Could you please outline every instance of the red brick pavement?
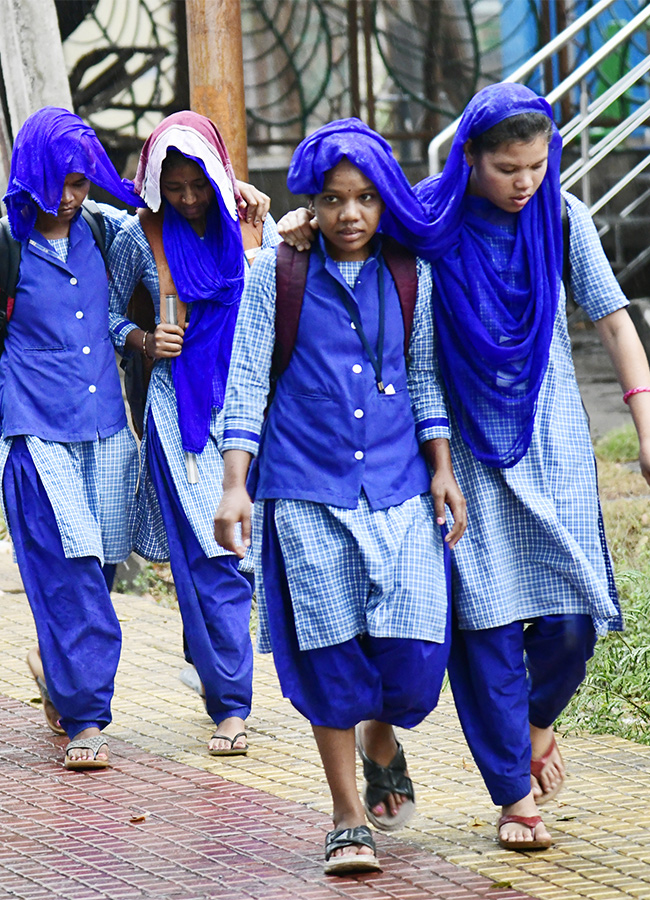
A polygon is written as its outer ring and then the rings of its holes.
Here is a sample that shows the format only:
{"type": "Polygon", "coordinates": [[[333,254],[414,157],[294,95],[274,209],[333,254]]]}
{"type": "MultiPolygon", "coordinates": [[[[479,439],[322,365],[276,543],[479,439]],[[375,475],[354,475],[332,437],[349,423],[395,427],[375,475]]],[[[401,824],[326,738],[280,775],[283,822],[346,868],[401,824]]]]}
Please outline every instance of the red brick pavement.
{"type": "Polygon", "coordinates": [[[262,900],[327,900],[332,897],[359,900],[526,900],[526,895],[496,886],[487,879],[433,856],[415,845],[379,834],[378,847],[384,870],[379,874],[342,878],[325,877],[322,873],[323,838],[330,825],[327,817],[304,806],[226,780],[208,772],[168,760],[112,739],[113,769],[84,774],[65,770],[61,762],[66,739],[52,736],[43,725],[40,712],[19,702],[0,696],[0,898],[16,900],[145,900],[245,900],[252,897],[262,900]],[[149,813],[142,824],[131,824],[133,814],[149,813]]]}

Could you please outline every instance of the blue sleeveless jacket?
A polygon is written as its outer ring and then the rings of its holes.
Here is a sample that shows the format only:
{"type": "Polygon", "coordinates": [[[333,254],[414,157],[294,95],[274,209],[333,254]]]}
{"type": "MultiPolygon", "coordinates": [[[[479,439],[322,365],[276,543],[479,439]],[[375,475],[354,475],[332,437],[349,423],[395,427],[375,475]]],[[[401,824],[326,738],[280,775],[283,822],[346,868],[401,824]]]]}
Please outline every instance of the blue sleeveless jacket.
{"type": "Polygon", "coordinates": [[[4,352],[0,358],[0,377],[2,436],[33,435],[45,440],[60,442],[86,441],[109,436],[127,425],[118,372],[108,328],[108,286],[104,262],[87,223],[78,215],[71,224],[68,260],[64,263],[40,234],[34,231],[22,247],[20,270],[13,311],[8,328],[4,352]]]}
{"type": "Polygon", "coordinates": [[[419,451],[407,387],[403,320],[396,287],[385,265],[380,266],[380,244],[379,240],[351,290],[326,252],[321,237],[312,250],[296,342],[288,369],[280,376],[264,430],[259,458],[259,480],[256,497],[260,499],[300,499],[353,509],[363,489],[373,509],[388,508],[430,489],[428,470],[419,451]],[[379,393],[374,371],[340,296],[345,291],[356,305],[371,347],[377,347],[379,312],[378,272],[384,279],[386,307],[383,382],[392,385],[396,393],[379,393]]]}

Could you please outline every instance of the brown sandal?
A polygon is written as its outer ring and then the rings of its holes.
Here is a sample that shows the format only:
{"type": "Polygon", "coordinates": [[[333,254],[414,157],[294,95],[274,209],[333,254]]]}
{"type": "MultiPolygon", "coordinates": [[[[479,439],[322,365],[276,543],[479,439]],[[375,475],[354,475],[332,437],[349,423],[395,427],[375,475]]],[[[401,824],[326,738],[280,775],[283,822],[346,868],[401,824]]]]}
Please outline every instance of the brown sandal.
{"type": "Polygon", "coordinates": [[[521,851],[547,850],[554,844],[551,838],[538,840],[535,836],[535,832],[538,825],[542,823],[542,816],[536,816],[528,817],[516,815],[502,815],[499,819],[497,824],[498,836],[498,841],[501,848],[506,850],[521,851]],[[532,841],[508,841],[502,838],[500,832],[502,827],[510,823],[522,825],[531,831],[532,841]]]}
{"type": "Polygon", "coordinates": [[[41,661],[36,648],[32,648],[28,653],[26,661],[40,694],[44,716],[49,727],[54,734],[61,735],[66,734],[65,730],[61,727],[59,714],[51,700],[44,678],[41,671],[41,661]]]}
{"type": "Polygon", "coordinates": [[[544,768],[549,761],[551,756],[556,749],[562,760],[554,735],[553,735],[551,743],[547,751],[538,759],[531,759],[530,771],[532,776],[538,781],[542,794],[534,799],[538,806],[543,805],[555,797],[562,789],[564,785],[564,776],[556,786],[549,791],[543,791],[540,778],[544,768]]]}
{"type": "Polygon", "coordinates": [[[106,737],[102,734],[99,735],[76,739],[72,740],[67,744],[65,752],[64,765],[66,769],[79,771],[104,769],[111,767],[111,762],[109,758],[104,759],[98,757],[99,750],[106,745],[108,751],[108,745],[106,737]],[[73,758],[69,756],[69,751],[75,749],[88,749],[92,751],[93,757],[89,759],[79,758],[73,758]]]}

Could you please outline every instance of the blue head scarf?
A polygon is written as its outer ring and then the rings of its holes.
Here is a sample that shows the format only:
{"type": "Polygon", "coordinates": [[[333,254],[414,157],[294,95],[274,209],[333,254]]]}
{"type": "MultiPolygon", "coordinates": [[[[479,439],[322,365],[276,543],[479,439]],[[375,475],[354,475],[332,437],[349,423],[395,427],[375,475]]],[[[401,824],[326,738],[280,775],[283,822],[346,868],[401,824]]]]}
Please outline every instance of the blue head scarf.
{"type": "Polygon", "coordinates": [[[380,230],[417,251],[431,242],[433,235],[425,210],[413,191],[387,141],[358,118],[348,118],[332,122],[320,128],[301,142],[294,152],[288,172],[287,185],[291,192],[312,195],[322,192],[326,172],[332,169],[345,157],[373,182],[386,206],[380,224],[380,230]]]}
{"type": "Polygon", "coordinates": [[[434,308],[440,369],[461,434],[477,459],[489,466],[509,468],[525,455],[532,437],[538,393],[546,371],[559,294],[562,253],[561,203],[559,175],[561,138],[554,124],[549,148],[548,169],[540,187],[519,214],[503,212],[488,201],[467,195],[470,170],[464,156],[464,144],[507,118],[532,111],[553,118],[549,104],[523,85],[506,83],[489,86],[475,95],[465,110],[441,176],[425,180],[414,189],[428,210],[434,234],[423,255],[432,260],[435,286],[434,308]],[[497,242],[506,250],[499,254],[494,248],[497,242]]]}
{"type": "Polygon", "coordinates": [[[140,207],[145,205],[134,191],[132,182],[119,176],[94,131],[77,116],[64,108],[44,107],[30,116],[19,130],[13,148],[8,188],[4,198],[12,234],[16,240],[26,240],[35,226],[38,208],[52,215],[56,215],[61,201],[65,177],[71,173],[82,173],[92,182],[127,204],[140,207]]]}
{"type": "Polygon", "coordinates": [[[214,198],[208,210],[204,239],[198,236],[188,221],[168,203],[163,203],[163,243],[171,274],[181,300],[192,304],[191,316],[184,336],[182,353],[172,361],[172,374],[176,391],[179,426],[184,451],[201,453],[208,440],[212,409],[223,405],[233,338],[244,281],[244,255],[237,206],[240,197],[228,153],[216,125],[205,117],[191,111],[181,111],[164,119],[147,140],[142,151],[135,182],[149,206],[156,212],[161,204],[160,177],[167,150],[175,150],[200,166],[214,189],[214,198]]]}

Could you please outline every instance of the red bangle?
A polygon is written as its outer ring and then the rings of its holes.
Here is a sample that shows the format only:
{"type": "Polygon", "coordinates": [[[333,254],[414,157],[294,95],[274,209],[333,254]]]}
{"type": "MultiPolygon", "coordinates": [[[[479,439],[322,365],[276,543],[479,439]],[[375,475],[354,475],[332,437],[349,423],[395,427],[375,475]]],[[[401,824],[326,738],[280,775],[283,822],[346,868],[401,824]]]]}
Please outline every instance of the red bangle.
{"type": "Polygon", "coordinates": [[[642,386],[631,389],[624,393],[623,398],[624,403],[628,404],[630,397],[634,395],[639,393],[650,392],[650,386],[642,386]]]}

